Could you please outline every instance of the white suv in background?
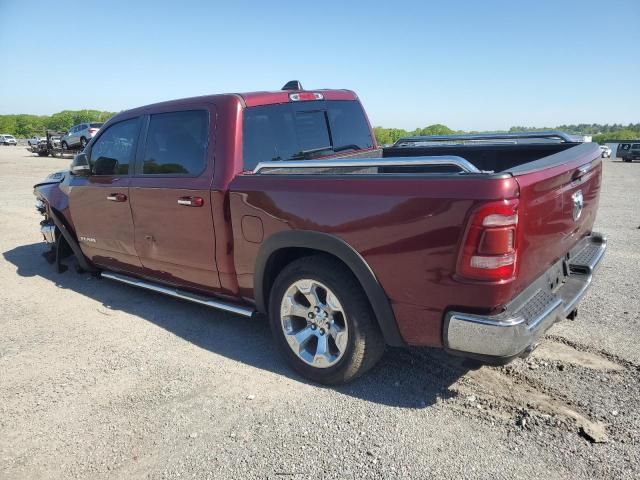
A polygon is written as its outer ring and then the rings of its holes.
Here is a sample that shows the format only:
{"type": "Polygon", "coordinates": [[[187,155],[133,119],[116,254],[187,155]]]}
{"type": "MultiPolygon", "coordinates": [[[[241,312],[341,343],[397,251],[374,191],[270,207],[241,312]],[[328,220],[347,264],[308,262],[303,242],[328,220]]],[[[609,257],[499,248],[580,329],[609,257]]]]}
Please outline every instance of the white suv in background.
{"type": "Polygon", "coordinates": [[[610,147],[606,145],[602,145],[599,147],[601,151],[601,157],[604,158],[609,158],[611,157],[611,153],[612,151],[610,147]]]}
{"type": "Polygon", "coordinates": [[[15,138],[11,135],[7,134],[0,134],[0,145],[15,146],[17,146],[17,142],[15,138]]]}
{"type": "Polygon", "coordinates": [[[71,128],[67,134],[61,138],[61,142],[62,148],[66,150],[79,147],[83,149],[89,141],[99,130],[103,123],[82,123],[71,128]]]}

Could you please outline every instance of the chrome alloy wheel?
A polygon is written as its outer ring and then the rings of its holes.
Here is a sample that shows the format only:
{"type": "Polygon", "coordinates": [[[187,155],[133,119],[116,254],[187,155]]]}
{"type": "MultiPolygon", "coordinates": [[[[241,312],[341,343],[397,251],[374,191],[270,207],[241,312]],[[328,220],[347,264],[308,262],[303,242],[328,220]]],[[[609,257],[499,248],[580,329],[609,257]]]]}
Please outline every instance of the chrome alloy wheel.
{"type": "Polygon", "coordinates": [[[309,279],[300,279],[290,285],[282,299],[280,309],[281,326],[288,344],[294,353],[303,361],[309,365],[319,368],[327,368],[336,364],[342,357],[346,350],[348,342],[348,327],[344,310],[334,293],[327,287],[318,281],[309,279]]]}

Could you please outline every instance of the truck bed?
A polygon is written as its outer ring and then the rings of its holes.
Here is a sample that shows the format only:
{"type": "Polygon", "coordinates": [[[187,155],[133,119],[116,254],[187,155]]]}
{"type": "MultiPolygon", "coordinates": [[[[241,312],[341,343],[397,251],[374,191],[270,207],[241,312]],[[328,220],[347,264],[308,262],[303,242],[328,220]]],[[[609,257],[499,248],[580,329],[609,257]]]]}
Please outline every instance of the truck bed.
{"type": "Polygon", "coordinates": [[[548,131],[550,132],[527,132],[488,134],[471,134],[440,136],[422,136],[401,138],[391,147],[383,149],[382,156],[386,158],[393,157],[457,156],[471,163],[478,169],[485,172],[522,172],[529,169],[569,161],[574,158],[575,150],[571,154],[559,155],[563,152],[584,144],[576,138],[563,132],[548,131]],[[545,161],[539,161],[548,157],[552,157],[545,161]],[[524,166],[534,162],[534,165],[524,166]]]}
{"type": "Polygon", "coordinates": [[[477,144],[430,146],[396,146],[383,149],[383,157],[445,156],[459,156],[470,162],[480,170],[495,172],[506,172],[518,167],[565,151],[571,148],[581,145],[580,143],[538,143],[536,144],[477,144]]]}
{"type": "MultiPolygon", "coordinates": [[[[365,158],[264,162],[253,171],[237,176],[230,186],[230,210],[238,218],[256,217],[264,237],[286,230],[318,231],[339,237],[356,251],[370,267],[389,298],[396,316],[406,319],[400,327],[403,338],[409,344],[439,346],[442,338],[442,312],[455,307],[469,311],[492,311],[507,303],[566,255],[579,241],[590,233],[595,219],[601,176],[600,151],[595,143],[564,142],[539,144],[421,146],[385,148],[380,159],[368,152],[365,158]],[[463,280],[456,273],[462,241],[472,212],[487,202],[514,198],[519,200],[518,273],[512,280],[495,283],[463,280]],[[572,217],[573,195],[580,191],[583,206],[579,217],[572,217]]],[[[234,261],[241,290],[248,299],[253,296],[253,261],[261,245],[247,239],[240,220],[233,222],[234,261]]]]}

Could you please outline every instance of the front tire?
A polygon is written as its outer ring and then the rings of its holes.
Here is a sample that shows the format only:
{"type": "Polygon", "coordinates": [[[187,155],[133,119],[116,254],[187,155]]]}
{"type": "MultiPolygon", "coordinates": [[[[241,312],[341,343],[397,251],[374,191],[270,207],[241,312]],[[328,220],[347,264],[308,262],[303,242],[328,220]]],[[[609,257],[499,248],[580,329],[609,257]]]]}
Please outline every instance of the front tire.
{"type": "Polygon", "coordinates": [[[360,285],[350,270],[333,257],[318,255],[296,260],[285,267],[277,277],[271,290],[269,305],[269,319],[276,346],[289,365],[304,377],[321,384],[336,384],[349,382],[373,367],[384,353],[385,344],[369,302],[360,285]]]}

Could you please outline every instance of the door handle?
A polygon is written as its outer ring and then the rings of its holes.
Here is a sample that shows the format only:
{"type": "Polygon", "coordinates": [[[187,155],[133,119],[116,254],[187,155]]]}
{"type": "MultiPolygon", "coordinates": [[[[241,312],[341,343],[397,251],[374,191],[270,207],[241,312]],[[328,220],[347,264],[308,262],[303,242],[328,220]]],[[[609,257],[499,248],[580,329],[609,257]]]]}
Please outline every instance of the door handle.
{"type": "Polygon", "coordinates": [[[180,197],[177,202],[179,205],[183,206],[198,207],[202,207],[204,204],[204,199],[201,197],[194,197],[188,196],[186,197],[180,197]]]}
{"type": "Polygon", "coordinates": [[[107,200],[117,202],[124,202],[127,200],[127,196],[125,194],[119,193],[114,193],[107,196],[107,200]]]}
{"type": "Polygon", "coordinates": [[[576,179],[580,178],[590,171],[593,167],[593,163],[591,163],[580,166],[572,175],[572,180],[576,180],[576,179]]]}

